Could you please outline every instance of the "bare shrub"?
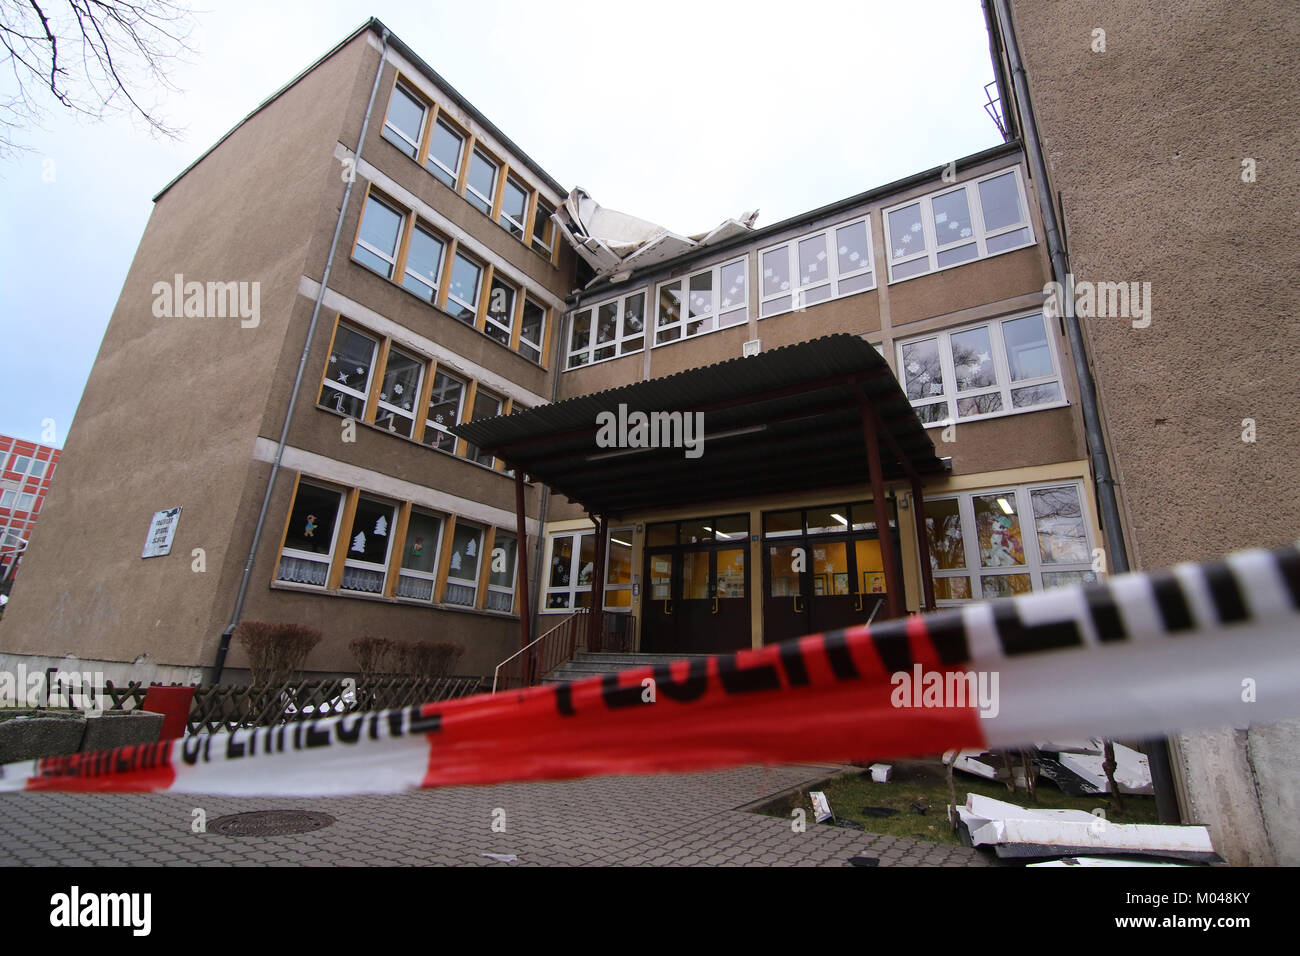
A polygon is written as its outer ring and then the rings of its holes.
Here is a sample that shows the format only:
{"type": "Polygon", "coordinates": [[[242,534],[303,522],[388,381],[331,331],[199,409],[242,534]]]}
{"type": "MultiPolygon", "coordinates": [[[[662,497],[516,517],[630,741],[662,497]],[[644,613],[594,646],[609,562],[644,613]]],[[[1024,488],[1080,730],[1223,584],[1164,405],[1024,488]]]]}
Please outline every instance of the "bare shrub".
{"type": "Polygon", "coordinates": [[[246,621],[237,625],[234,638],[243,648],[248,657],[253,685],[261,686],[294,681],[298,676],[310,652],[322,640],[322,631],[295,623],[275,623],[246,621]]]}
{"type": "Polygon", "coordinates": [[[362,677],[369,677],[377,674],[388,673],[392,668],[394,658],[398,650],[398,643],[390,639],[372,636],[366,636],[350,641],[349,647],[358,665],[362,677]]]}

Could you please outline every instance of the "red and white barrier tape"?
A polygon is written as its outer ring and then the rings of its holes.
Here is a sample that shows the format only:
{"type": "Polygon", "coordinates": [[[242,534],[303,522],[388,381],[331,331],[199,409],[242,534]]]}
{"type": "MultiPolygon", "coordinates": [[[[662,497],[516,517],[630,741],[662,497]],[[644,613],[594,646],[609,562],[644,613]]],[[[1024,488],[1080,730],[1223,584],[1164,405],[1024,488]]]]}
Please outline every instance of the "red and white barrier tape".
{"type": "Polygon", "coordinates": [[[37,790],[124,792],[158,791],[237,795],[325,795],[396,792],[414,788],[624,774],[713,769],[737,765],[895,758],[933,754],[953,747],[1006,747],[1070,736],[1144,737],[1168,731],[1263,723],[1300,715],[1300,549],[1244,551],[1217,563],[1179,565],[1169,572],[1123,575],[1095,585],[1065,588],[799,639],[779,645],[556,685],[382,712],[355,714],[1,766],[0,791],[37,790]],[[935,686],[997,690],[987,701],[934,697],[935,686]]]}

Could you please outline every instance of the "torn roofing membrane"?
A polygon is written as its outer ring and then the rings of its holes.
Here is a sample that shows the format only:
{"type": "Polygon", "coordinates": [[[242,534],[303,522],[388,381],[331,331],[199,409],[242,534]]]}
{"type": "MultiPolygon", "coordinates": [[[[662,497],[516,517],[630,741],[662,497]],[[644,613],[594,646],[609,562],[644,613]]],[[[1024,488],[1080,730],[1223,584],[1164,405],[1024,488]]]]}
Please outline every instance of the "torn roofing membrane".
{"type": "Polygon", "coordinates": [[[565,237],[597,274],[589,285],[607,278],[621,282],[634,270],[665,261],[687,252],[751,231],[758,216],[758,210],[743,212],[740,219],[728,219],[710,231],[690,236],[682,236],[654,223],[601,206],[578,186],[571,191],[554,217],[565,237]]]}

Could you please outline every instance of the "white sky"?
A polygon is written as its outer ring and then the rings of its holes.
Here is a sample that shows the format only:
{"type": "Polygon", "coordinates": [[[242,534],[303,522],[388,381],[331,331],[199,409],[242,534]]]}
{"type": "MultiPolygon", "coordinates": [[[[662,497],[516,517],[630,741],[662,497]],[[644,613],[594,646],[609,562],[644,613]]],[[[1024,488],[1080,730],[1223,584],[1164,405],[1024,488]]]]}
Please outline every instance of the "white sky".
{"type": "Polygon", "coordinates": [[[985,84],[994,79],[979,0],[931,0],[909,3],[825,0],[663,0],[635,5],[601,0],[372,1],[368,8],[338,0],[207,0],[192,39],[197,54],[171,74],[181,94],[154,93],[163,116],[186,131],[180,142],[159,141],[125,118],[80,123],[53,107],[44,128],[26,131],[28,153],[0,166],[0,432],[40,440],[43,419],[53,419],[61,447],[158,190],[264,99],[372,15],[377,16],[566,188],[580,184],[599,202],[683,233],[699,232],[756,207],[762,226],[997,144],[1001,138],[983,109],[985,84]]]}

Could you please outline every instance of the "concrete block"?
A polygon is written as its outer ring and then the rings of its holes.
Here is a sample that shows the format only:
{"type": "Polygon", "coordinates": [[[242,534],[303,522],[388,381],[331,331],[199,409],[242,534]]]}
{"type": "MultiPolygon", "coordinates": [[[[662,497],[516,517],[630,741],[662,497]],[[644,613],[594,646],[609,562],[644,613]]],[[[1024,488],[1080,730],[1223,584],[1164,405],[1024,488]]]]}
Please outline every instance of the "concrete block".
{"type": "Polygon", "coordinates": [[[109,710],[100,716],[87,719],[81,751],[107,750],[123,746],[154,743],[159,741],[165,715],[142,711],[113,712],[109,710]]]}
{"type": "Polygon", "coordinates": [[[0,721],[0,764],[44,757],[76,753],[80,749],[84,734],[86,721],[82,716],[67,716],[17,717],[0,721]]]}

